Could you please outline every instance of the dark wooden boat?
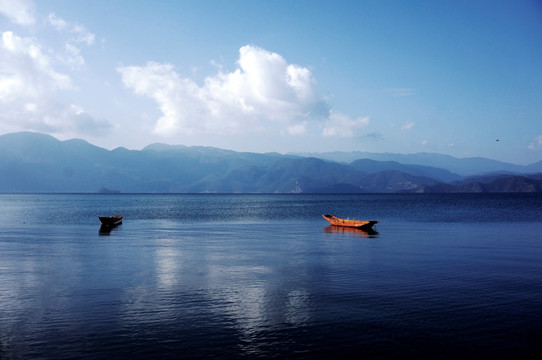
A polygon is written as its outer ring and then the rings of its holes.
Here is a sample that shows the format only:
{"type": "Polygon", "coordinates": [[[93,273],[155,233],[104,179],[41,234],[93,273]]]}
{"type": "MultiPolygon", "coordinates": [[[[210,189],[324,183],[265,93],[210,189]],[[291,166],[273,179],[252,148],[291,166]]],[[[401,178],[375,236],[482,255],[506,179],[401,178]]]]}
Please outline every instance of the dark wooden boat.
{"type": "Polygon", "coordinates": [[[334,215],[329,214],[327,215],[322,215],[326,220],[330,222],[331,225],[336,226],[347,227],[361,229],[372,229],[373,225],[379,222],[373,220],[369,221],[349,219],[343,219],[335,217],[334,215]]]}
{"type": "Polygon", "coordinates": [[[113,216],[107,217],[106,216],[100,217],[99,218],[100,221],[102,226],[111,227],[116,226],[122,223],[122,216],[118,215],[117,216],[113,216]]]}

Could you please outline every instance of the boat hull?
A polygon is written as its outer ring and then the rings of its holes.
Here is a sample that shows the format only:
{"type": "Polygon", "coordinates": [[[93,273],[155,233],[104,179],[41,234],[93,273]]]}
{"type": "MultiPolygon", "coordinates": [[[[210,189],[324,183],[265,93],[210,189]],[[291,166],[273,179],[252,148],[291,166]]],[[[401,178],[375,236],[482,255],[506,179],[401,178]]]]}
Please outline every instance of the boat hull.
{"type": "Polygon", "coordinates": [[[374,225],[378,223],[378,221],[370,220],[371,221],[356,220],[344,219],[338,218],[332,215],[321,215],[328,221],[329,221],[332,226],[336,226],[353,228],[362,229],[371,229],[374,225]]]}
{"type": "Polygon", "coordinates": [[[107,217],[103,216],[105,217],[99,217],[99,219],[101,223],[102,226],[110,227],[120,225],[122,222],[122,216],[113,216],[107,217]]]}

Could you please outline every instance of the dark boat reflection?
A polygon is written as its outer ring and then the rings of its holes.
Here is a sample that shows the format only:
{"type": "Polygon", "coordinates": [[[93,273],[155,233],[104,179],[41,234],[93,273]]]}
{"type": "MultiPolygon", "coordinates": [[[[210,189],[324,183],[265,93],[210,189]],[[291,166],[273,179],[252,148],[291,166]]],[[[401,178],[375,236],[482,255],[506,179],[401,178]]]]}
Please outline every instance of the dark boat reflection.
{"type": "Polygon", "coordinates": [[[367,238],[374,238],[378,237],[378,232],[372,229],[373,228],[367,229],[362,229],[330,225],[324,228],[324,233],[334,234],[338,234],[343,235],[348,237],[367,238]]]}
{"type": "Polygon", "coordinates": [[[112,225],[103,225],[103,223],[100,227],[99,234],[101,236],[109,236],[112,230],[117,229],[119,225],[120,224],[112,225]]]}

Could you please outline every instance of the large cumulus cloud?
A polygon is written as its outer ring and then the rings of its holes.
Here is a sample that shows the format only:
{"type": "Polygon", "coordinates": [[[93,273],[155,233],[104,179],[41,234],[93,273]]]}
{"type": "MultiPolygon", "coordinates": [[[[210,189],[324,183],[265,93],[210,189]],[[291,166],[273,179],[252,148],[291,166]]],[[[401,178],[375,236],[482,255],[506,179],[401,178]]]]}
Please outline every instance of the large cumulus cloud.
{"type": "MultiPolygon", "coordinates": [[[[48,20],[57,28],[62,24],[69,36],[78,35],[66,45],[71,45],[64,51],[58,52],[54,49],[43,45],[37,37],[28,37],[20,36],[13,31],[8,30],[0,33],[0,131],[4,132],[9,131],[30,130],[69,135],[101,133],[110,125],[104,121],[98,121],[91,116],[79,105],[66,103],[59,99],[58,93],[77,91],[70,74],[58,70],[58,58],[64,64],[85,64],[78,48],[71,44],[79,43],[92,44],[94,35],[80,25],[73,25],[51,14],[48,20]]],[[[22,1],[18,2],[0,2],[0,13],[19,25],[31,26],[35,23],[32,2],[22,1]]]]}
{"type": "MultiPolygon", "coordinates": [[[[137,95],[148,97],[155,101],[162,115],[156,122],[155,132],[163,135],[186,134],[237,134],[269,127],[279,127],[282,133],[294,135],[305,134],[310,123],[317,123],[327,128],[335,125],[335,119],[347,126],[359,126],[359,121],[344,121],[346,116],[331,116],[330,106],[315,91],[315,79],[308,68],[288,63],[282,56],[258,47],[248,45],[242,47],[239,51],[238,67],[232,72],[219,71],[216,75],[207,77],[201,85],[189,78],[181,76],[171,64],[149,62],[143,66],[122,66],[117,68],[126,87],[133,90],[137,95]]],[[[332,135],[341,135],[345,132],[335,131],[332,135]]]]}

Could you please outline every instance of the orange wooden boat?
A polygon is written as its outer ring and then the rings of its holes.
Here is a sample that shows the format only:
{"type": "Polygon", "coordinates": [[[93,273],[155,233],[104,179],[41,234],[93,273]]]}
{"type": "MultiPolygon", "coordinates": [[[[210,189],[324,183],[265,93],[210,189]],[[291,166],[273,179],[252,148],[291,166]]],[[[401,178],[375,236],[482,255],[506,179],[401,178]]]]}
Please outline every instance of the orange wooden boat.
{"type": "Polygon", "coordinates": [[[336,226],[348,227],[362,229],[368,229],[372,228],[374,224],[378,223],[378,221],[366,221],[350,219],[344,219],[338,218],[333,215],[327,214],[329,215],[322,215],[326,220],[330,222],[331,225],[336,226]]]}

